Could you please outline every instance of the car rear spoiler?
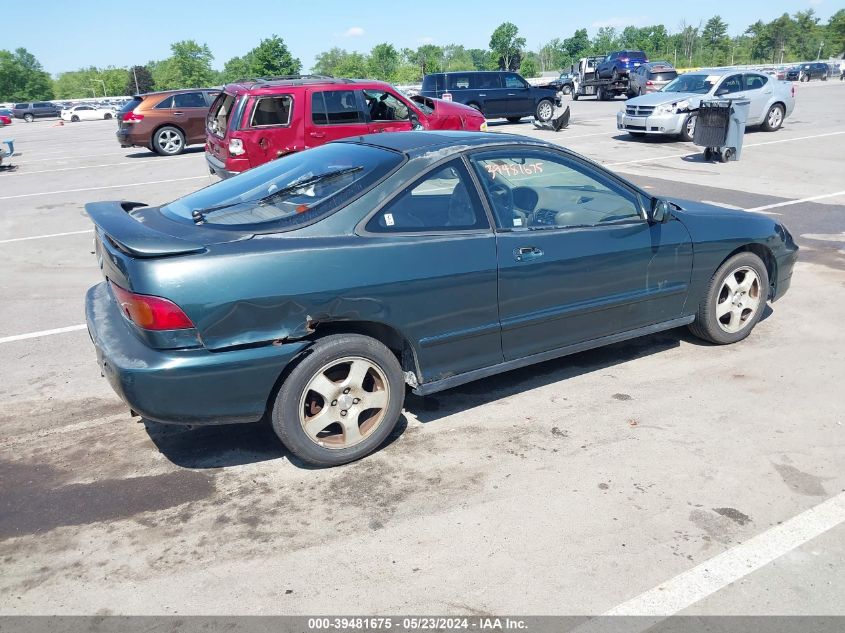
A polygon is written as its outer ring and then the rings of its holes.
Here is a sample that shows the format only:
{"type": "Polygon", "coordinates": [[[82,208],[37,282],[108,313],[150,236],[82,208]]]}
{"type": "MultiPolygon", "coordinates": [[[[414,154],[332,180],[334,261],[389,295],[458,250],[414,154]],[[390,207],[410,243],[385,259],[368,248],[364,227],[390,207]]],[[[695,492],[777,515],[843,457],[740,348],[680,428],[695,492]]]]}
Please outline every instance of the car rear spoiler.
{"type": "Polygon", "coordinates": [[[151,229],[128,213],[133,209],[146,204],[134,202],[118,202],[94,202],[85,205],[85,210],[100,232],[108,236],[110,240],[127,253],[136,257],[157,257],[198,252],[205,250],[204,246],[151,229]]]}

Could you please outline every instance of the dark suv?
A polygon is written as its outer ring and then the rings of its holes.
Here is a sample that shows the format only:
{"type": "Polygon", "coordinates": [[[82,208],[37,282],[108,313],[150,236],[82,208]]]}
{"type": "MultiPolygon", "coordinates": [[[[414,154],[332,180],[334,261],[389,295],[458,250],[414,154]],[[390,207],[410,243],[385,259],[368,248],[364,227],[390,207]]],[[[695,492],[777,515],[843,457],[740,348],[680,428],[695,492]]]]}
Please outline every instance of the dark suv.
{"type": "Polygon", "coordinates": [[[801,81],[805,82],[814,79],[819,79],[826,81],[830,75],[830,70],[827,64],[822,62],[816,62],[801,64],[790,68],[787,72],[786,79],[790,81],[801,81]]]}
{"type": "Polygon", "coordinates": [[[13,114],[15,118],[23,119],[27,122],[31,122],[36,118],[59,117],[61,112],[60,107],[48,102],[32,102],[30,103],[19,103],[14,105],[13,114]]]}
{"type": "Polygon", "coordinates": [[[554,87],[533,87],[517,73],[501,71],[466,71],[462,72],[433,73],[425,76],[420,94],[427,97],[448,99],[472,107],[480,112],[488,119],[504,118],[513,123],[518,122],[522,117],[533,116],[539,121],[546,122],[552,118],[557,94],[554,87]]]}
{"type": "Polygon", "coordinates": [[[612,51],[599,65],[596,70],[597,79],[610,78],[615,80],[628,75],[628,73],[649,61],[644,52],[634,50],[612,51]]]}

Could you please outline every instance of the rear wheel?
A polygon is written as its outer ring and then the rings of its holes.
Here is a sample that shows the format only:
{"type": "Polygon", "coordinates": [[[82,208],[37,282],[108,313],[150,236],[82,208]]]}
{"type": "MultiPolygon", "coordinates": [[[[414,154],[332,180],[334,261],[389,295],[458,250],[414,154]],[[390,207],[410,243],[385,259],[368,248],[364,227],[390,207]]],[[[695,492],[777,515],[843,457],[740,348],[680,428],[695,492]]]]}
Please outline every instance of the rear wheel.
{"type": "Polygon", "coordinates": [[[784,117],[784,109],[782,105],[778,104],[772,104],[761,127],[765,131],[770,132],[778,130],[782,125],[784,117]]]}
{"type": "Polygon", "coordinates": [[[554,105],[549,99],[543,99],[538,103],[535,114],[535,118],[539,121],[545,123],[552,119],[554,111],[554,105]]]}
{"type": "Polygon", "coordinates": [[[564,85],[562,89],[562,93],[565,95],[568,95],[572,93],[572,87],[569,85],[564,85]]]}
{"type": "Polygon", "coordinates": [[[70,120],[72,121],[70,122],[79,122],[80,120],[78,116],[77,115],[73,115],[70,120]]]}
{"type": "Polygon", "coordinates": [[[362,335],[345,334],[328,336],[315,342],[308,355],[295,367],[282,384],[273,406],[271,419],[274,430],[288,449],[303,461],[319,466],[334,466],[360,459],[378,448],[393,430],[399,418],[404,400],[405,386],[401,369],[395,355],[379,341],[362,335]]]}
{"type": "Polygon", "coordinates": [[[109,112],[105,113],[104,118],[105,120],[109,120],[113,118],[111,113],[107,113],[109,112]]]}
{"type": "Polygon", "coordinates": [[[596,90],[596,98],[598,101],[602,101],[606,100],[606,92],[603,86],[599,86],[596,90]]]}
{"type": "Polygon", "coordinates": [[[23,116],[25,122],[30,123],[34,120],[34,116],[30,113],[28,113],[23,116]]]}
{"type": "Polygon", "coordinates": [[[769,281],[765,265],[757,255],[749,252],[742,252],[728,259],[713,275],[701,302],[694,322],[688,327],[695,336],[716,344],[727,344],[737,342],[747,337],[761,317],[768,297],[769,281]]]}
{"type": "Polygon", "coordinates": [[[688,142],[693,141],[694,134],[697,117],[697,113],[691,113],[687,118],[684,123],[680,136],[681,140],[688,142]]]}
{"type": "Polygon", "coordinates": [[[160,154],[169,156],[181,154],[184,150],[185,146],[185,139],[184,135],[179,129],[172,126],[164,126],[155,132],[153,138],[153,146],[156,152],[160,154]]]}

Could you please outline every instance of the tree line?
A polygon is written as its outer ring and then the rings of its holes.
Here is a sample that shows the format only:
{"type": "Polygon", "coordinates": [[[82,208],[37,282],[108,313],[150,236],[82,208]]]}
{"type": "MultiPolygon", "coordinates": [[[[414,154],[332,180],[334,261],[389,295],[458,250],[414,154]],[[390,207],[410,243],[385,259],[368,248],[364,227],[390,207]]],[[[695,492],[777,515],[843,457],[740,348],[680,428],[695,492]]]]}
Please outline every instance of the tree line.
{"type": "MultiPolygon", "coordinates": [[[[311,72],[324,75],[379,79],[399,84],[418,83],[426,73],[448,71],[510,69],[531,77],[545,71],[566,70],[581,57],[623,49],[641,49],[652,59],[664,59],[679,67],[692,67],[758,63],[779,64],[841,55],[845,49],[845,9],[840,9],[824,25],[812,9],[785,14],[767,23],[759,20],[736,36],[728,35],[729,26],[718,14],[699,24],[680,23],[673,33],[662,24],[641,27],[629,26],[620,30],[605,25],[590,39],[586,28],[578,29],[569,38],[554,38],[535,51],[528,51],[516,25],[505,21],[491,35],[488,48],[467,48],[459,44],[444,45],[424,44],[415,49],[396,47],[388,42],[378,44],[367,54],[335,47],[318,54],[311,72]]],[[[293,56],[282,38],[274,34],[243,55],[228,59],[220,72],[212,68],[214,57],[209,47],[192,40],[174,42],[169,57],[128,68],[92,67],[61,73],[53,79],[27,49],[0,50],[0,101],[16,101],[113,96],[168,89],[219,85],[242,79],[298,74],[303,70],[301,60],[293,56]]]]}

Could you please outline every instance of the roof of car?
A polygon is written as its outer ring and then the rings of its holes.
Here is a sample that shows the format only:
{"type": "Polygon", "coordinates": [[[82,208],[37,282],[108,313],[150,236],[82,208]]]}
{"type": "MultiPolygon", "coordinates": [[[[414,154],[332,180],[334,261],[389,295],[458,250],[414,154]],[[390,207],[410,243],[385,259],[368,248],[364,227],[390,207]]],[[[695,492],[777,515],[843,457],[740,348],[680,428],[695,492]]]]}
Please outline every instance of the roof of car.
{"type": "Polygon", "coordinates": [[[218,91],[221,89],[212,87],[213,88],[193,88],[177,89],[156,91],[144,93],[138,93],[135,97],[149,97],[168,94],[176,94],[200,91],[218,91]]]}
{"type": "Polygon", "coordinates": [[[339,142],[359,143],[401,152],[413,156],[452,145],[466,147],[513,143],[540,146],[545,146],[549,144],[534,138],[513,134],[460,131],[410,131],[399,134],[371,134],[343,139],[339,142]]]}
{"type": "Polygon", "coordinates": [[[285,88],[326,85],[353,85],[357,87],[376,86],[385,86],[390,85],[385,82],[374,80],[312,75],[293,75],[290,76],[237,80],[226,85],[225,89],[230,92],[234,89],[250,92],[264,90],[271,92],[278,88],[285,88]]]}

